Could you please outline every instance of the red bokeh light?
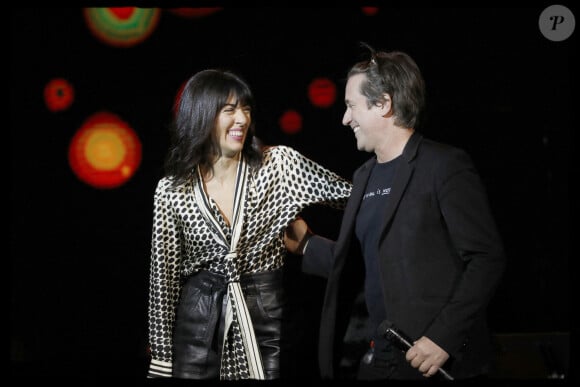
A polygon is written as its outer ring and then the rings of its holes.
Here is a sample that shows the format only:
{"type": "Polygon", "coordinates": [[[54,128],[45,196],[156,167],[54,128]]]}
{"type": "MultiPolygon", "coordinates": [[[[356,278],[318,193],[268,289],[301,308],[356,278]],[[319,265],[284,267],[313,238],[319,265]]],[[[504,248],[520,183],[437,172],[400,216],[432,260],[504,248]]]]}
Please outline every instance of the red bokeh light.
{"type": "Polygon", "coordinates": [[[195,18],[204,17],[212,14],[224,8],[222,7],[206,7],[190,8],[184,7],[182,8],[171,8],[168,10],[172,13],[182,17],[191,18],[195,18]]]}
{"type": "Polygon", "coordinates": [[[288,110],[283,113],[279,120],[280,127],[284,133],[291,134],[299,133],[302,129],[302,115],[298,112],[294,110],[288,110]]]}
{"type": "Polygon", "coordinates": [[[74,101],[74,88],[67,80],[60,78],[55,78],[48,82],[44,90],[44,95],[45,103],[48,109],[53,112],[62,111],[68,109],[74,101]]]}
{"type": "Polygon", "coordinates": [[[335,84],[330,79],[324,78],[315,78],[310,84],[308,88],[308,96],[311,102],[315,106],[325,108],[329,107],[335,102],[337,93],[335,84]]]}
{"type": "Polygon", "coordinates": [[[361,8],[363,13],[368,16],[373,16],[377,14],[379,10],[379,7],[363,7],[361,8]]]}
{"type": "Polygon", "coordinates": [[[177,112],[179,105],[182,93],[183,93],[186,83],[187,85],[187,80],[183,82],[177,92],[174,98],[174,103],[172,109],[174,115],[178,113],[177,112]]]}
{"type": "Polygon", "coordinates": [[[133,14],[135,7],[110,7],[109,9],[118,19],[125,20],[129,19],[133,14]]]}

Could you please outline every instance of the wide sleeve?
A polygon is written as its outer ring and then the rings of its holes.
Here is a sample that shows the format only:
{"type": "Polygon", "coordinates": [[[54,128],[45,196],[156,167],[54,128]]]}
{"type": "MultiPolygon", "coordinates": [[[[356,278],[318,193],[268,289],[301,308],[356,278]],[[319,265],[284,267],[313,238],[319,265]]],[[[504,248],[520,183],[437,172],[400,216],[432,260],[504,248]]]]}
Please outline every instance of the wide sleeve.
{"type": "Polygon", "coordinates": [[[298,152],[292,148],[285,146],[279,146],[275,148],[278,155],[278,160],[281,165],[282,179],[286,192],[286,196],[300,208],[315,204],[321,204],[340,209],[344,209],[352,188],[351,182],[343,178],[334,172],[329,170],[298,152]]]}
{"type": "Polygon", "coordinates": [[[149,315],[149,343],[151,354],[151,359],[148,377],[170,377],[172,372],[172,334],[175,318],[175,312],[180,290],[179,273],[181,258],[180,227],[171,204],[168,192],[168,181],[163,178],[157,186],[154,199],[152,238],[150,262],[149,315]]]}
{"type": "Polygon", "coordinates": [[[490,208],[484,186],[469,156],[464,151],[458,151],[443,160],[438,172],[437,196],[443,217],[453,244],[464,263],[464,269],[452,297],[424,334],[454,354],[458,352],[470,328],[476,319],[486,308],[500,280],[506,265],[503,245],[490,208]]]}

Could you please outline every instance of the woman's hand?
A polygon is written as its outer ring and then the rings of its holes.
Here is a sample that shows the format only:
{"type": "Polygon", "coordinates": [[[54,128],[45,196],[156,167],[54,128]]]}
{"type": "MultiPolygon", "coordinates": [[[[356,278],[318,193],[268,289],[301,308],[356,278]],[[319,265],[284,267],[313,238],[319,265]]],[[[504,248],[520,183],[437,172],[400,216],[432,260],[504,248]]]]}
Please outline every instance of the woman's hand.
{"type": "Polygon", "coordinates": [[[307,224],[301,217],[297,217],[293,222],[289,224],[284,234],[284,242],[287,250],[291,253],[297,255],[303,255],[305,246],[307,241],[312,234],[307,224]]]}

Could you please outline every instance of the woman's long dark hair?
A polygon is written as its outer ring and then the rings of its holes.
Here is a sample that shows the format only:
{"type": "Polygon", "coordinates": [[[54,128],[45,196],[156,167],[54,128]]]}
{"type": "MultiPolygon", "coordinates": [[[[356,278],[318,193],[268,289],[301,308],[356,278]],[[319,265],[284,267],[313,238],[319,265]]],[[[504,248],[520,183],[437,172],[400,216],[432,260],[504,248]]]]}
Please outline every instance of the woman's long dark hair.
{"type": "MultiPolygon", "coordinates": [[[[195,171],[198,165],[203,170],[211,171],[213,162],[221,153],[219,143],[214,131],[218,114],[228,101],[229,97],[234,96],[238,104],[250,107],[252,112],[255,113],[255,103],[252,91],[246,82],[237,75],[229,71],[214,69],[207,69],[197,73],[188,80],[184,87],[176,106],[174,119],[170,127],[170,147],[164,164],[166,176],[172,176],[174,185],[182,183],[191,176],[195,176],[195,171]]],[[[249,164],[256,167],[260,165],[262,154],[259,143],[255,136],[255,120],[252,119],[241,154],[249,164]]]]}

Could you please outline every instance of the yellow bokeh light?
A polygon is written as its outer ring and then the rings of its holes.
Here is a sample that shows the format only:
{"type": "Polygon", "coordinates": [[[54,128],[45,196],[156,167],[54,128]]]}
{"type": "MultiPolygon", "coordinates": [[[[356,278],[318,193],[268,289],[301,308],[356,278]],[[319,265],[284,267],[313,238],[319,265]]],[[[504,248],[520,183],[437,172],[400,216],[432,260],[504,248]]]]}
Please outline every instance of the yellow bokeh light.
{"type": "Polygon", "coordinates": [[[94,129],[88,133],[88,136],[85,150],[87,159],[94,168],[100,170],[112,170],[118,168],[123,161],[125,157],[126,150],[122,140],[119,136],[117,131],[102,126],[94,129]]]}

